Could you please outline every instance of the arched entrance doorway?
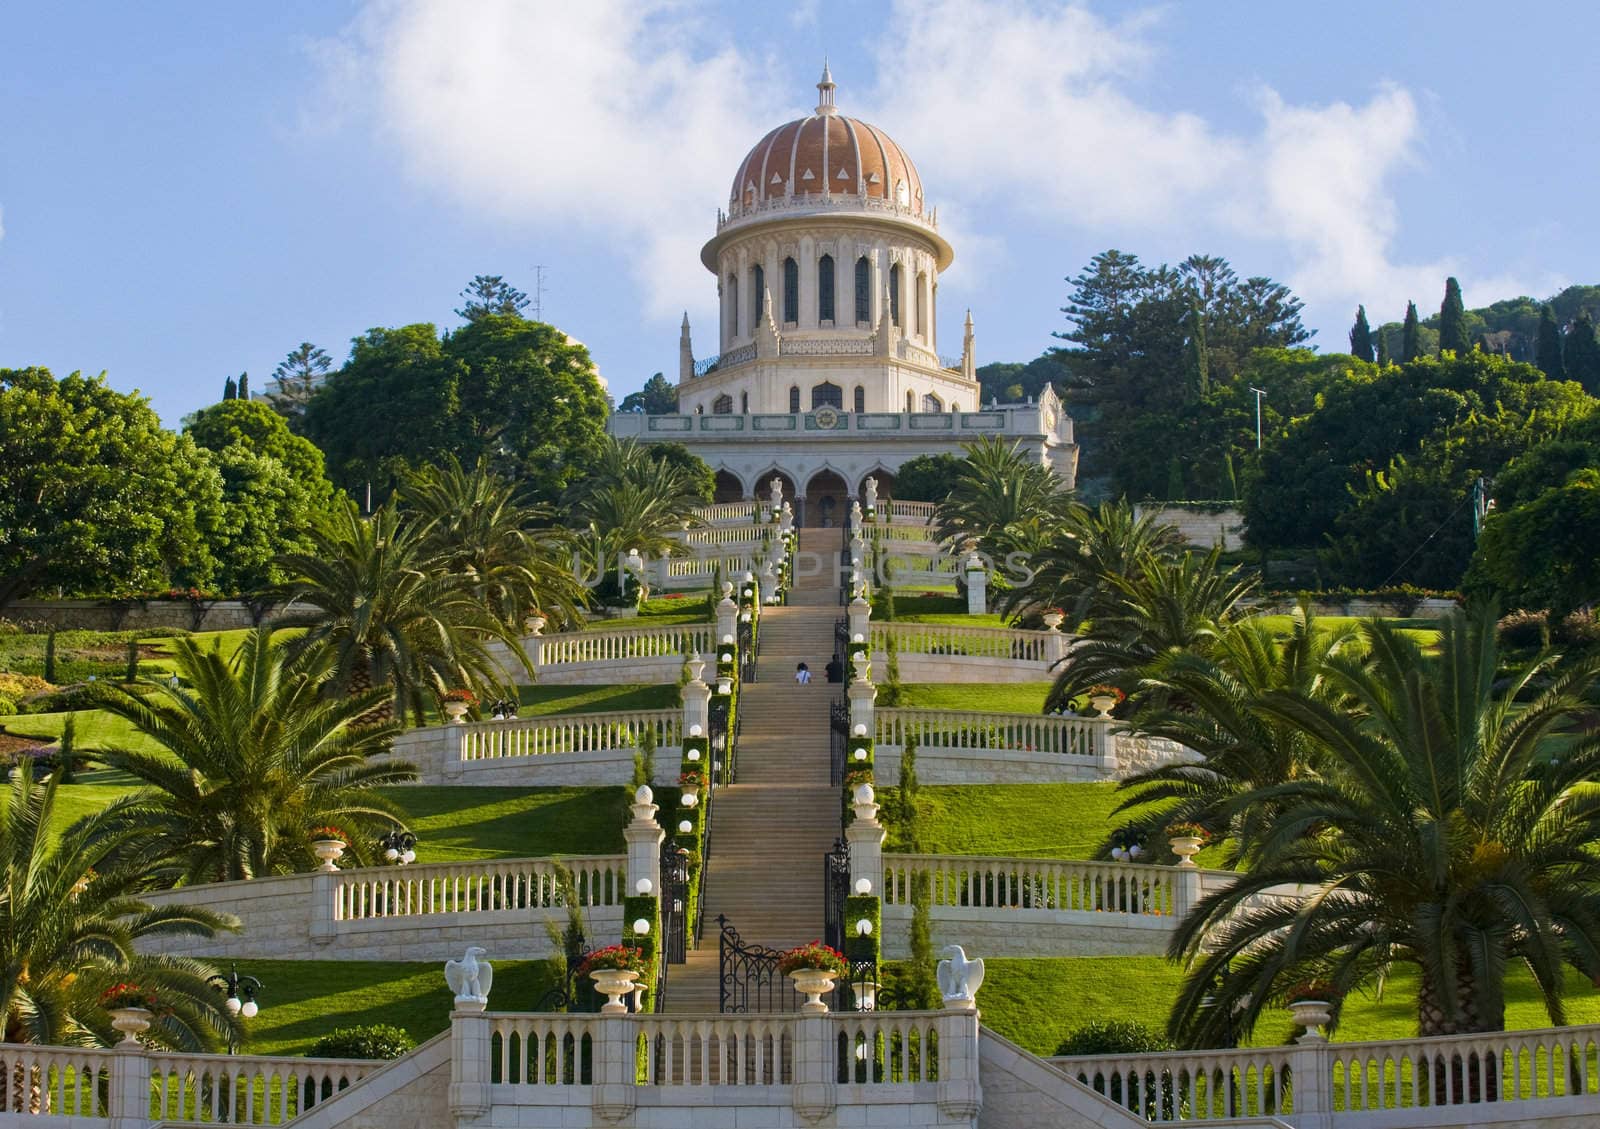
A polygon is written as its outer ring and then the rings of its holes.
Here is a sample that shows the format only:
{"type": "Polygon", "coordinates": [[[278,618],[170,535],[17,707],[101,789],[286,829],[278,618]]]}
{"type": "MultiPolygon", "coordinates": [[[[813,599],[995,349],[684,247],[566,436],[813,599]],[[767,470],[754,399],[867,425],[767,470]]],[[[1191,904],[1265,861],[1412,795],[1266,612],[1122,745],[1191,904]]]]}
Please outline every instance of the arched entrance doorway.
{"type": "Polygon", "coordinates": [[[763,474],[758,478],[754,496],[758,502],[765,504],[770,500],[771,484],[775,478],[781,482],[783,490],[782,495],[783,500],[790,503],[797,525],[802,521],[801,508],[797,501],[797,490],[793,479],[783,471],[773,470],[763,474]]]}
{"type": "Polygon", "coordinates": [[[823,470],[814,475],[809,481],[806,488],[806,504],[804,525],[811,527],[841,527],[844,523],[852,501],[847,485],[841,476],[830,470],[823,470]]]}
{"type": "Polygon", "coordinates": [[[715,475],[714,503],[725,503],[742,501],[745,497],[743,484],[737,476],[726,470],[718,470],[715,475]]]}

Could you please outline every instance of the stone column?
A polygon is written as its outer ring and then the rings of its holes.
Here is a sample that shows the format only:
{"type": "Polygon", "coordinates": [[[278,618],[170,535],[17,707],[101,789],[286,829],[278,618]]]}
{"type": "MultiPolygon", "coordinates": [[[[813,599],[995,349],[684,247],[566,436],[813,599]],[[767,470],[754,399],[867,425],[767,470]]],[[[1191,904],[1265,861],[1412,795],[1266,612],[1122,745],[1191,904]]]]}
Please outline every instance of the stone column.
{"type": "MultiPolygon", "coordinates": [[[[115,1045],[108,1096],[109,1129],[145,1129],[150,1123],[150,1104],[151,1063],[144,1047],[137,1042],[122,1041],[115,1045]]],[[[26,1124],[26,1119],[19,1119],[19,1123],[26,1124]]]]}
{"type": "MultiPolygon", "coordinates": [[[[883,887],[882,847],[886,837],[886,830],[876,817],[880,806],[873,802],[853,804],[856,819],[846,829],[845,836],[850,846],[851,892],[855,892],[855,884],[861,879],[866,878],[871,884],[869,893],[881,899],[883,887]]],[[[851,766],[847,760],[847,770],[851,766]]]]}
{"type": "Polygon", "coordinates": [[[777,595],[778,578],[772,562],[768,561],[763,562],[759,578],[759,590],[760,602],[763,606],[776,603],[777,595]]]}
{"type": "Polygon", "coordinates": [[[1294,1080],[1294,1107],[1293,1122],[1296,1129],[1331,1129],[1333,1108],[1332,1075],[1333,1052],[1329,1043],[1298,1043],[1288,1051],[1289,1066],[1294,1080]]]}
{"type": "Polygon", "coordinates": [[[315,945],[327,945],[333,941],[335,934],[335,893],[334,884],[338,873],[318,870],[311,875],[311,913],[310,938],[315,945]]]}
{"type": "Polygon", "coordinates": [[[835,1030],[834,1023],[825,1015],[802,1015],[795,1020],[793,1055],[793,1102],[795,1111],[806,1121],[813,1123],[832,1114],[837,1106],[837,1070],[836,1053],[832,1037],[835,1030]]]}
{"type": "Polygon", "coordinates": [[[849,684],[847,691],[849,703],[849,721],[852,736],[857,735],[857,726],[864,726],[864,733],[858,734],[872,740],[874,733],[874,711],[877,689],[871,682],[858,680],[849,684]]]}
{"type": "Polygon", "coordinates": [[[797,254],[797,262],[799,278],[798,327],[806,329],[814,329],[818,327],[817,306],[817,256],[814,238],[808,235],[800,239],[797,254]]]}
{"type": "Polygon", "coordinates": [[[737,625],[738,605],[726,594],[716,605],[716,640],[719,646],[737,638],[737,625]]]}
{"type": "Polygon", "coordinates": [[[709,732],[709,702],[711,695],[710,687],[701,679],[705,663],[696,652],[688,661],[692,678],[682,689],[682,731],[685,736],[692,735],[698,725],[700,736],[709,732]]]}
{"type": "Polygon", "coordinates": [[[969,555],[965,563],[965,579],[967,587],[967,611],[969,615],[981,615],[987,612],[987,584],[988,574],[976,552],[969,555]]]}
{"type": "Polygon", "coordinates": [[[847,610],[847,628],[851,642],[855,640],[857,635],[861,636],[862,641],[870,644],[870,626],[871,604],[863,597],[857,596],[849,604],[847,610]]]}
{"type": "Polygon", "coordinates": [[[1044,659],[1047,664],[1053,666],[1065,659],[1073,638],[1063,633],[1057,628],[1051,628],[1045,640],[1044,653],[1044,659]]]}
{"type": "Polygon", "coordinates": [[[445,729],[442,738],[445,746],[441,766],[443,776],[448,780],[458,779],[463,770],[464,758],[464,748],[467,738],[467,732],[464,726],[452,726],[445,729]]]}
{"type": "Polygon", "coordinates": [[[1115,720],[1111,718],[1095,718],[1082,719],[1090,726],[1091,742],[1091,753],[1096,759],[1101,771],[1114,775],[1120,768],[1120,758],[1117,751],[1115,738],[1111,730],[1115,720]]]}
{"type": "Polygon", "coordinates": [[[659,808],[653,801],[653,790],[646,784],[638,789],[631,806],[632,820],[624,831],[628,857],[626,894],[632,896],[638,892],[638,883],[642,878],[650,882],[649,894],[659,896],[661,884],[660,867],[661,847],[666,835],[655,818],[659,808]]]}
{"type": "MultiPolygon", "coordinates": [[[[982,1092],[979,1076],[979,1013],[974,1000],[945,1000],[945,1009],[937,1021],[939,1037],[939,1075],[937,1101],[941,1113],[948,1117],[964,1120],[976,1118],[982,1107],[982,1092]]],[[[1296,1113],[1299,1109],[1298,1088],[1296,1094],[1296,1113]]]]}
{"type": "Polygon", "coordinates": [[[448,1092],[449,1106],[459,1125],[473,1120],[487,1113],[492,1107],[490,1073],[492,1064],[491,1025],[485,1014],[486,1001],[457,997],[451,1015],[451,1080],[448,1092]]]}
{"type": "Polygon", "coordinates": [[[629,1116],[637,1105],[637,1084],[636,1023],[628,1014],[600,1016],[593,1037],[592,1109],[597,1116],[606,1121],[615,1122],[629,1116]]]}
{"type": "Polygon", "coordinates": [[[1173,912],[1176,919],[1181,921],[1190,914],[1203,896],[1200,868],[1193,866],[1175,865],[1169,869],[1173,890],[1173,912]]]}

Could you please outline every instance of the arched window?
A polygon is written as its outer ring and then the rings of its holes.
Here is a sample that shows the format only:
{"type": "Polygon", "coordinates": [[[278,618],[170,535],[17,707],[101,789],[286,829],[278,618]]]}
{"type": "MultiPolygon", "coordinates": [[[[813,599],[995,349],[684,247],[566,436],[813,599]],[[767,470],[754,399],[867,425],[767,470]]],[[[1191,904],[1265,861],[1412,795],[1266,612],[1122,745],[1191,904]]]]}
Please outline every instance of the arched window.
{"type": "Polygon", "coordinates": [[[730,395],[724,393],[715,398],[712,405],[712,414],[717,415],[727,415],[732,414],[732,399],[730,395]]]}
{"type": "Polygon", "coordinates": [[[927,277],[925,272],[919,272],[916,279],[916,295],[918,299],[917,310],[917,334],[925,340],[928,338],[928,303],[920,301],[926,290],[927,277]]]}
{"type": "Polygon", "coordinates": [[[748,399],[748,392],[741,392],[741,414],[748,414],[749,410],[748,399]]]}
{"type": "Polygon", "coordinates": [[[914,396],[913,392],[908,390],[905,394],[905,410],[908,414],[914,411],[914,396]]]}
{"type": "Polygon", "coordinates": [[[752,329],[759,324],[765,313],[765,284],[763,266],[757,265],[752,267],[751,275],[753,284],[752,307],[752,329]]]}
{"type": "Polygon", "coordinates": [[[942,412],[944,408],[942,401],[935,394],[927,393],[922,397],[922,411],[928,413],[935,413],[942,412]]]}
{"type": "Polygon", "coordinates": [[[798,266],[794,258],[785,258],[783,265],[784,292],[783,305],[783,319],[786,324],[798,324],[799,296],[799,279],[798,266]]]}
{"type": "Polygon", "coordinates": [[[901,326],[901,285],[902,267],[897,264],[891,268],[889,282],[890,316],[892,323],[897,327],[901,326]]]}
{"type": "Polygon", "coordinates": [[[818,260],[818,321],[829,322],[835,320],[835,278],[834,261],[831,255],[825,254],[818,260]]]}
{"type": "Polygon", "coordinates": [[[727,286],[730,295],[729,312],[729,335],[730,339],[739,335],[739,302],[738,281],[735,275],[729,275],[727,286]]]}
{"type": "Polygon", "coordinates": [[[801,409],[801,395],[798,386],[792,386],[789,393],[789,409],[790,413],[799,413],[801,409]]]}
{"type": "Polygon", "coordinates": [[[953,401],[950,406],[950,410],[952,413],[956,413],[960,411],[960,407],[958,402],[953,401]]]}
{"type": "Polygon", "coordinates": [[[814,410],[823,406],[828,406],[843,410],[842,389],[829,381],[813,386],[811,393],[811,408],[814,410]]]}
{"type": "Polygon", "coordinates": [[[865,404],[865,394],[863,386],[857,385],[854,390],[854,411],[857,413],[862,413],[866,411],[865,404]]]}
{"type": "Polygon", "coordinates": [[[867,258],[863,256],[857,259],[855,270],[855,320],[859,323],[870,323],[871,319],[870,266],[867,258]]]}

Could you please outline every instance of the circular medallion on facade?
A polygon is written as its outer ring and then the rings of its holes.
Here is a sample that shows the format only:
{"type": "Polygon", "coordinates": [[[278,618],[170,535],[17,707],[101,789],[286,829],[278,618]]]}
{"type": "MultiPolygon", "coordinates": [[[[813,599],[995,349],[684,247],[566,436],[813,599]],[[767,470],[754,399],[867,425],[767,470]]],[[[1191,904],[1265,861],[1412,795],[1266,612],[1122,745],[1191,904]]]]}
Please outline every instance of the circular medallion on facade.
{"type": "Polygon", "coordinates": [[[839,421],[839,413],[831,406],[825,405],[815,410],[814,417],[818,429],[829,430],[834,429],[839,421]]]}

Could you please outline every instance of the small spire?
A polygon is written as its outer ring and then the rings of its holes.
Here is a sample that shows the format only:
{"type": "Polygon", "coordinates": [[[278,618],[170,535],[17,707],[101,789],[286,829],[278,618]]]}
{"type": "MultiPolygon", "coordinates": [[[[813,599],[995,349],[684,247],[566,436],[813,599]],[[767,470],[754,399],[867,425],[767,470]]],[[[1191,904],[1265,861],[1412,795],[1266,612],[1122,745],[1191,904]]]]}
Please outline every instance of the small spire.
{"type": "Polygon", "coordinates": [[[682,325],[682,329],[688,329],[690,324],[686,309],[683,314],[682,325]]]}
{"type": "Polygon", "coordinates": [[[835,84],[832,79],[826,55],[821,79],[817,85],[819,93],[819,100],[816,110],[817,114],[830,116],[837,113],[835,102],[835,84]]]}

